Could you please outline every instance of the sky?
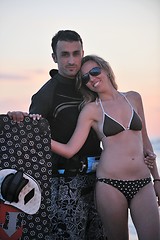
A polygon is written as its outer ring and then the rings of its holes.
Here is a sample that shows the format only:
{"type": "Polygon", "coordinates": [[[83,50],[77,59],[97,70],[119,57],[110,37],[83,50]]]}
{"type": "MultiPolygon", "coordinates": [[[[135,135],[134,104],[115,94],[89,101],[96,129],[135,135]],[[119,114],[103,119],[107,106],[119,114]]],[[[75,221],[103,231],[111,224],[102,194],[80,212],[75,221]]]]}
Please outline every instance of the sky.
{"type": "Polygon", "coordinates": [[[49,69],[58,67],[53,62],[51,55],[52,51],[51,46],[51,39],[56,32],[63,29],[69,29],[77,31],[83,39],[85,55],[90,54],[96,54],[108,61],[113,69],[116,76],[116,81],[120,91],[127,91],[131,90],[138,91],[142,96],[147,126],[149,137],[154,138],[160,137],[160,47],[160,0],[112,0],[86,1],[61,0],[57,1],[51,0],[0,0],[0,114],[15,110],[28,111],[32,95],[49,79],[49,69]]]}

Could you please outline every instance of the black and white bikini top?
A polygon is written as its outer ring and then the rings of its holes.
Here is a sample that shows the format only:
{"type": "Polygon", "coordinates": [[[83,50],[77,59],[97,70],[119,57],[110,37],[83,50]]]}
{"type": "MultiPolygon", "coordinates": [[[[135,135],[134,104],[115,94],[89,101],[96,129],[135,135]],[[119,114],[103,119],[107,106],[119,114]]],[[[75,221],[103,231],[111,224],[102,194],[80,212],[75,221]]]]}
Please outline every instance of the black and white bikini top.
{"type": "Polygon", "coordinates": [[[100,128],[103,135],[107,137],[115,135],[123,131],[128,130],[140,131],[142,128],[142,123],[140,118],[133,108],[131,104],[125,95],[121,93],[129,104],[131,108],[132,112],[131,117],[129,122],[128,127],[123,126],[123,125],[107,114],[104,110],[101,99],[99,99],[99,102],[103,112],[103,118],[102,123],[100,128]]]}

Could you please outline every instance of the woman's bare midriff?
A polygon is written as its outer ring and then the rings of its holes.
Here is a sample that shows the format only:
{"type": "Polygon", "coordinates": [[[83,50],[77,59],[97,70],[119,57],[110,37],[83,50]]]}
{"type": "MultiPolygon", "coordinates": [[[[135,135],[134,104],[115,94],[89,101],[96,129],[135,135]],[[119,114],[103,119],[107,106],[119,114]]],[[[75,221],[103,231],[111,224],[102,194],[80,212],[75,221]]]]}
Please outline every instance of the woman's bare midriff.
{"type": "Polygon", "coordinates": [[[135,134],[135,132],[131,131],[126,131],[111,137],[104,137],[102,140],[103,144],[103,148],[104,148],[102,152],[100,162],[97,168],[97,177],[103,177],[108,178],[128,180],[132,180],[149,177],[150,176],[150,172],[147,166],[144,161],[144,157],[141,135],[142,134],[135,134]]]}

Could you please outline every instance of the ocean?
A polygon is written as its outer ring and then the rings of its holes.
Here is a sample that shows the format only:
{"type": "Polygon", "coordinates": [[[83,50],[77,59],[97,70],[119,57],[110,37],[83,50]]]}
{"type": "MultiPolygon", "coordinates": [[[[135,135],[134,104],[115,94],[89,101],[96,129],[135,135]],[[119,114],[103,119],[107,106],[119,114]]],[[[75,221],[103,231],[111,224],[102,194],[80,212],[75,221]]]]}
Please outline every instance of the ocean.
{"type": "MultiPolygon", "coordinates": [[[[152,139],[151,141],[154,151],[157,156],[156,160],[157,162],[159,172],[160,174],[160,138],[154,138],[156,139],[152,139]]],[[[129,240],[138,240],[138,238],[136,232],[136,231],[133,224],[132,225],[132,221],[130,217],[129,218],[129,229],[130,233],[129,240]]]]}

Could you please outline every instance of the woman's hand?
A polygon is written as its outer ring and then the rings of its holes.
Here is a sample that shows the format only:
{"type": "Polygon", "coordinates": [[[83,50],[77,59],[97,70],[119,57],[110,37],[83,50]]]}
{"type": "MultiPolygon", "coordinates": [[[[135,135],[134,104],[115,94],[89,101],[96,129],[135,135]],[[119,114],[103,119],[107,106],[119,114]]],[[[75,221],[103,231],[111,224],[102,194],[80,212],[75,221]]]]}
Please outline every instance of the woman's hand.
{"type": "Polygon", "coordinates": [[[158,199],[158,204],[160,207],[160,178],[159,181],[154,181],[154,187],[156,195],[158,199]]]}

